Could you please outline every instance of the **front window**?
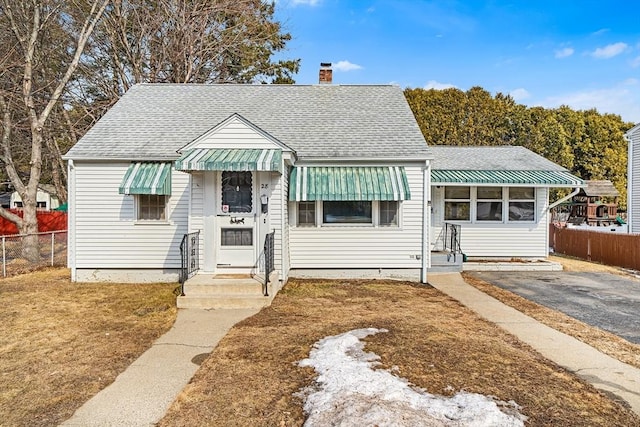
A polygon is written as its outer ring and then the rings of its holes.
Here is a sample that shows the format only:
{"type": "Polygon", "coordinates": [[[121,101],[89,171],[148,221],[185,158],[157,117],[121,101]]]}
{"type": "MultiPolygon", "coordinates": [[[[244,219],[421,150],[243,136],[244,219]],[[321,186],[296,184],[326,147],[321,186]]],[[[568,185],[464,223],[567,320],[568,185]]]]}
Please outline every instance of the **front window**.
{"type": "Polygon", "coordinates": [[[297,211],[298,217],[298,226],[316,226],[316,211],[315,207],[316,205],[315,201],[307,201],[298,203],[298,207],[297,211]]]}
{"type": "Polygon", "coordinates": [[[398,222],[399,204],[397,201],[379,201],[379,226],[398,226],[398,222]]]}
{"type": "Polygon", "coordinates": [[[372,211],[372,201],[325,201],[323,204],[323,223],[328,224],[373,224],[372,211]]]}
{"type": "Polygon", "coordinates": [[[137,196],[137,220],[166,220],[166,202],[167,196],[163,195],[141,194],[137,196]]]}
{"type": "Polygon", "coordinates": [[[222,211],[225,213],[250,213],[253,211],[252,182],[252,171],[224,171],[222,174],[222,211]]]}
{"type": "Polygon", "coordinates": [[[470,187],[462,187],[452,186],[450,187],[445,187],[445,220],[470,221],[470,202],[471,198],[470,187]]]}
{"type": "Polygon", "coordinates": [[[222,228],[221,231],[221,246],[253,246],[253,229],[233,228],[222,228]]]}
{"type": "Polygon", "coordinates": [[[513,187],[509,189],[509,221],[516,221],[514,222],[523,221],[530,222],[535,220],[535,187],[513,187]]]}
{"type": "Polygon", "coordinates": [[[502,221],[502,187],[477,187],[477,193],[476,216],[477,221],[502,221]]]}

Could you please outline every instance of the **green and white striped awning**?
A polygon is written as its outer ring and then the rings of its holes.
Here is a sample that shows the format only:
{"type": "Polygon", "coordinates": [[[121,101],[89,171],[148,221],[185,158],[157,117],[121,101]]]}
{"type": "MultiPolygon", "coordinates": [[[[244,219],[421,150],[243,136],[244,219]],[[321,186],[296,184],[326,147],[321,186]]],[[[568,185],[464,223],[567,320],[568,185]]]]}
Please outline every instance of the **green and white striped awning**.
{"type": "Polygon", "coordinates": [[[141,162],[137,162],[131,164],[128,168],[120,185],[119,190],[119,194],[144,194],[167,195],[171,195],[171,163],[141,162]]]}
{"type": "Polygon", "coordinates": [[[568,172],[564,171],[517,170],[496,170],[492,171],[476,170],[431,170],[431,180],[432,184],[446,184],[501,185],[522,185],[543,187],[581,187],[585,185],[584,181],[568,172]]]}
{"type": "Polygon", "coordinates": [[[294,201],[354,201],[377,200],[410,200],[410,191],[404,167],[385,166],[377,167],[310,167],[302,166],[293,168],[289,182],[289,200],[294,201]]]}
{"type": "Polygon", "coordinates": [[[282,151],[279,149],[211,149],[197,148],[188,150],[182,154],[179,159],[175,161],[175,166],[176,170],[187,171],[275,171],[281,172],[282,156],[282,151]]]}

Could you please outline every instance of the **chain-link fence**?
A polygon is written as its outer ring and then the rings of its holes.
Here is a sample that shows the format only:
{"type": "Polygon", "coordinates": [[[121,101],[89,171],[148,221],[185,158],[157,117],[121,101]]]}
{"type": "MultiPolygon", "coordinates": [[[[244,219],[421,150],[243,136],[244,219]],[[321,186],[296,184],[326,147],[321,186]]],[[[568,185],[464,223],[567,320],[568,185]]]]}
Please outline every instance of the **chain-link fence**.
{"type": "Polygon", "coordinates": [[[49,266],[66,266],[67,262],[67,231],[63,230],[29,235],[15,235],[1,236],[2,273],[4,277],[10,276],[36,270],[39,268],[49,266]]]}

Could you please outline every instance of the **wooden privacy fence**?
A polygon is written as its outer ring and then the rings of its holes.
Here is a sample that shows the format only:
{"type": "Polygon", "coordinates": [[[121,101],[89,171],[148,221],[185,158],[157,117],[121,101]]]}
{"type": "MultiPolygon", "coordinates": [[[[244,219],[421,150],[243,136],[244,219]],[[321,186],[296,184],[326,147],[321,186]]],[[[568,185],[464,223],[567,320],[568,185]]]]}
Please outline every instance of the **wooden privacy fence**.
{"type": "Polygon", "coordinates": [[[582,229],[563,228],[555,225],[551,225],[550,236],[550,243],[555,252],[564,254],[608,265],[622,267],[640,271],[640,234],[631,234],[599,232],[582,229]]]}

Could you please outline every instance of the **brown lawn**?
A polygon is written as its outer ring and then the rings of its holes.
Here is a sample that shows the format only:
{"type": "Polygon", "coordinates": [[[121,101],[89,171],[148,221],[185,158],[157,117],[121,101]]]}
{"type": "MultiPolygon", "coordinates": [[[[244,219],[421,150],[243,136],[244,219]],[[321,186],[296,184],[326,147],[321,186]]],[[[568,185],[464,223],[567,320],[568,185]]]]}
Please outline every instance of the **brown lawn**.
{"type": "MultiPolygon", "coordinates": [[[[465,281],[489,295],[553,328],[588,344],[606,354],[632,366],[640,368],[640,346],[623,339],[609,332],[588,325],[569,316],[545,307],[479,279],[471,273],[462,273],[465,281]]],[[[551,256],[549,260],[561,263],[565,271],[591,272],[602,272],[626,276],[635,280],[636,279],[623,269],[563,256],[551,256]]]]}
{"type": "Polygon", "coordinates": [[[54,426],[70,417],[79,406],[108,384],[173,324],[176,315],[174,285],[89,284],[70,283],[68,269],[49,269],[0,280],[0,323],[2,327],[0,334],[0,426],[54,426]]]}
{"type": "Polygon", "coordinates": [[[307,357],[313,344],[324,337],[363,327],[385,328],[390,331],[367,338],[365,351],[371,351],[381,356],[382,368],[398,367],[394,372],[433,394],[450,395],[462,390],[494,396],[503,401],[513,400],[522,406],[522,412],[528,417],[527,426],[640,426],[640,418],[578,378],[547,360],[518,340],[433,288],[404,282],[291,280],[276,297],[272,305],[234,327],[215,349],[160,423],[164,426],[301,426],[305,419],[297,392],[313,383],[316,375],[312,369],[297,367],[297,362],[307,357]]]}

